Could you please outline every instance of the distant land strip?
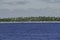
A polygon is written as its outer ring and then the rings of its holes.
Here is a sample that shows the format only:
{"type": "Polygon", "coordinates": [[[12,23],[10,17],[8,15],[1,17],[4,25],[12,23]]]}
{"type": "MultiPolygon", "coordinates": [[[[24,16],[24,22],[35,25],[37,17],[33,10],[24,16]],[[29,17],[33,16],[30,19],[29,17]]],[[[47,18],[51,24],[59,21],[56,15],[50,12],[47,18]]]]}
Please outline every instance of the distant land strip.
{"type": "Polygon", "coordinates": [[[0,18],[0,22],[26,22],[24,23],[29,22],[29,23],[32,22],[34,23],[35,21],[36,23],[39,22],[44,22],[42,23],[47,22],[60,22],[60,17],[47,17],[43,16],[40,16],[36,17],[22,17],[10,18],[0,18]]]}

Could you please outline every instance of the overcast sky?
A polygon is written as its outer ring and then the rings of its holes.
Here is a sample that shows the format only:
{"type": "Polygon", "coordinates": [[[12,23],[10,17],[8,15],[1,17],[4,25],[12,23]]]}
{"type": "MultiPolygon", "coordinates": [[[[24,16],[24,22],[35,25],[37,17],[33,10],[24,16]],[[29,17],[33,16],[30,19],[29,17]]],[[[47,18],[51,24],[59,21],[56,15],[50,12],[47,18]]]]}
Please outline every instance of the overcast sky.
{"type": "Polygon", "coordinates": [[[21,17],[24,16],[22,17],[27,16],[60,16],[60,0],[0,0],[0,17],[21,17]]]}

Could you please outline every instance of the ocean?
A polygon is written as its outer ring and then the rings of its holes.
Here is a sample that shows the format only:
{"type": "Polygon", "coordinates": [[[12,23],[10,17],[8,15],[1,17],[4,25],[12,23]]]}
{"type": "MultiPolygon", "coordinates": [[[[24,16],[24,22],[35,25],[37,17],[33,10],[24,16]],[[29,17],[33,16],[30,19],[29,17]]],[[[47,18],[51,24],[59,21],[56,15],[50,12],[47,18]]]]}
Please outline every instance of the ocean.
{"type": "Polygon", "coordinates": [[[60,40],[60,23],[0,23],[0,40],[60,40]]]}

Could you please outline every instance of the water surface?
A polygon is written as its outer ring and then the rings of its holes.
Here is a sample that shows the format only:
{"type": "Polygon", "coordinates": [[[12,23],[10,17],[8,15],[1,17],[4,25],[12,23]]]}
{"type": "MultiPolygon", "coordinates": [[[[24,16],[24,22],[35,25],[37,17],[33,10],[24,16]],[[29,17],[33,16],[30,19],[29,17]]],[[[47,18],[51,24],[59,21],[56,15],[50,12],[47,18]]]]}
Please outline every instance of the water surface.
{"type": "Polygon", "coordinates": [[[0,23],[0,40],[60,40],[60,23],[0,23]]]}

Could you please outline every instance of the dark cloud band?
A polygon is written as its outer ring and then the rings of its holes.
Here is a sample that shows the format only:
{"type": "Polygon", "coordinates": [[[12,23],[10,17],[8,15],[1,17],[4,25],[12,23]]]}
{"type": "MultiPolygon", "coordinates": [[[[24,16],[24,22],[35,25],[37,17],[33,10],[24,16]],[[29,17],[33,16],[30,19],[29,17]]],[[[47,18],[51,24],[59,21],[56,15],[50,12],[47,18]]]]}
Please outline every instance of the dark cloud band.
{"type": "Polygon", "coordinates": [[[1,4],[5,4],[12,5],[18,5],[16,4],[24,5],[30,2],[26,1],[12,1],[14,2],[10,1],[12,2],[7,2],[1,1],[0,5],[1,4]]]}

